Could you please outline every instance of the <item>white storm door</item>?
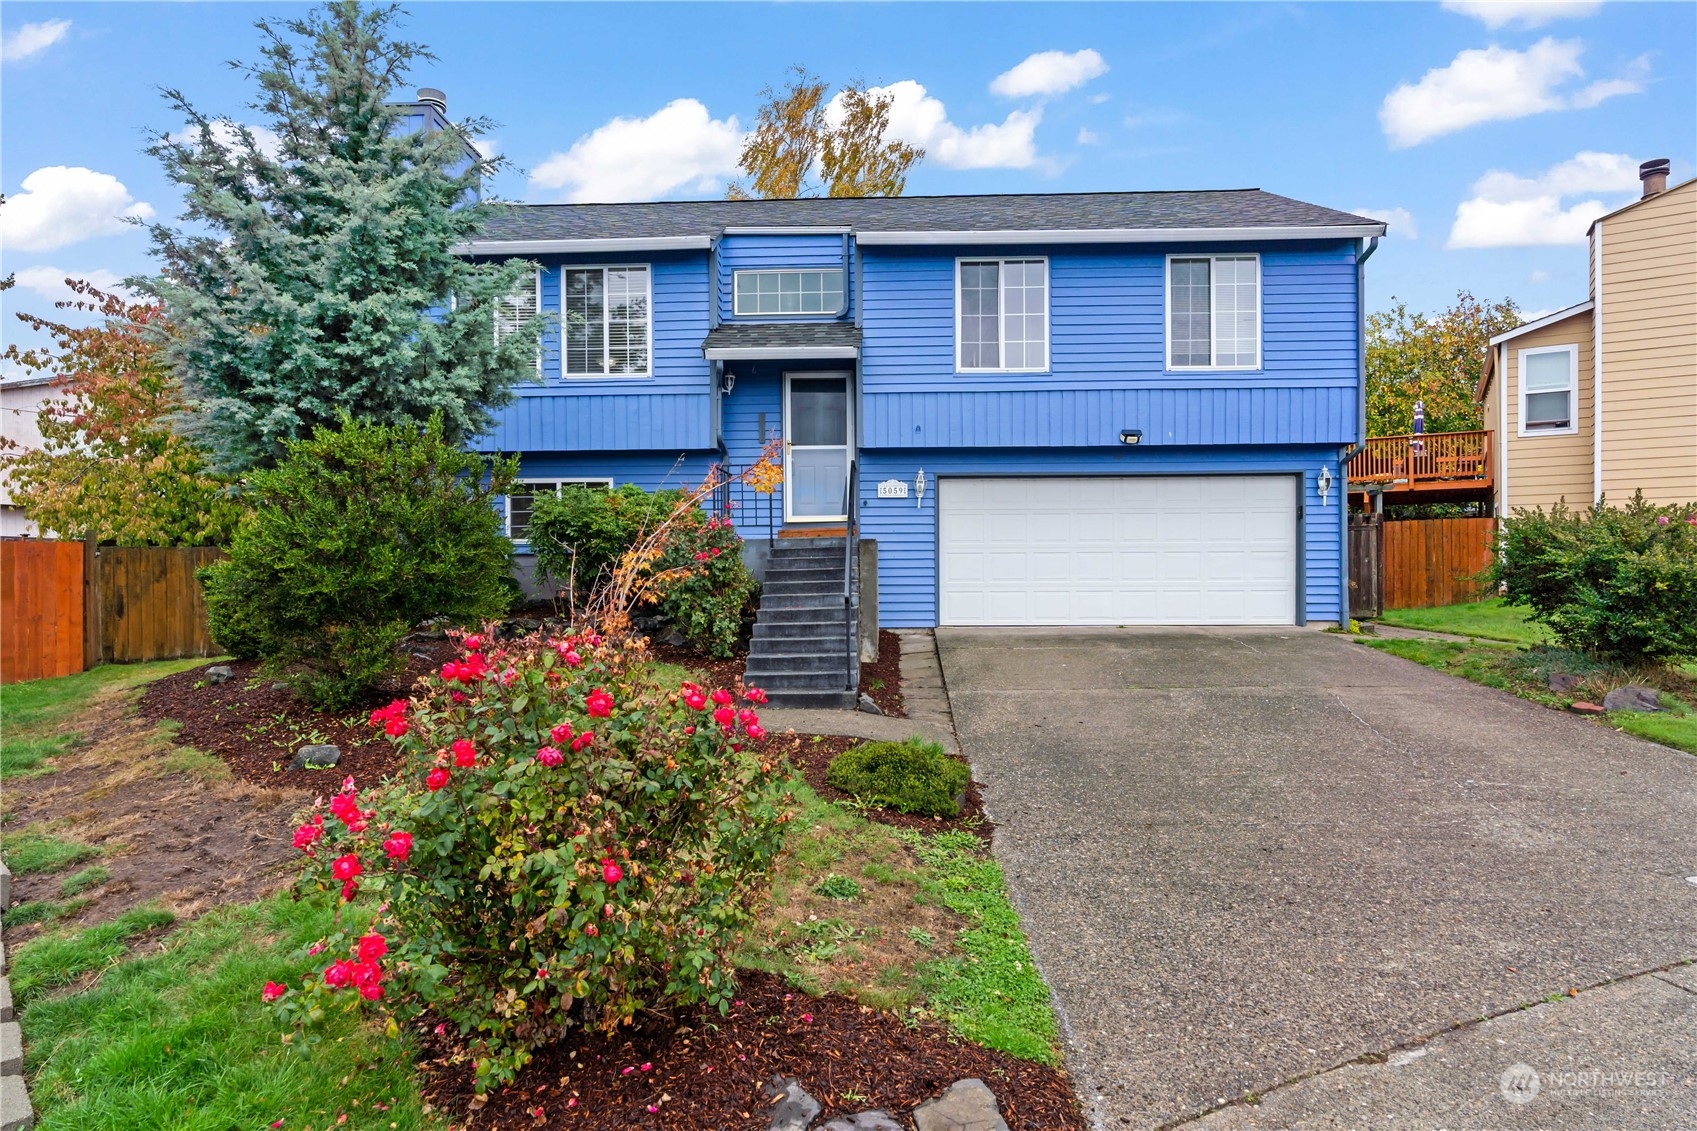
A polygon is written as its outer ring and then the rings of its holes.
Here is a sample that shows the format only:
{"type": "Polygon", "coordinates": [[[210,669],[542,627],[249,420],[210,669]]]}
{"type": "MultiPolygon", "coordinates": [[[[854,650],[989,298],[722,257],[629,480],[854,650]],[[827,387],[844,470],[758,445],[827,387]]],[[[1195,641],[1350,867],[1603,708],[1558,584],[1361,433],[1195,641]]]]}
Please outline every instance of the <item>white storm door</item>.
{"type": "Polygon", "coordinates": [[[847,374],[796,374],[785,375],[784,435],[785,520],[800,522],[846,520],[850,424],[847,374]]]}

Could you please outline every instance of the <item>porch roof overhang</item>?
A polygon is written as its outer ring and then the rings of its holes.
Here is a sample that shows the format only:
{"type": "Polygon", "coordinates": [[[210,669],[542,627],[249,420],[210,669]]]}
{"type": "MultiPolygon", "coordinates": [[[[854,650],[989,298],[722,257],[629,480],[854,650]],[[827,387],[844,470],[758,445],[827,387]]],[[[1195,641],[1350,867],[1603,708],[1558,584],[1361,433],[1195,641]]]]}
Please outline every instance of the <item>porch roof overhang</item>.
{"type": "Polygon", "coordinates": [[[737,323],[723,323],[710,331],[703,342],[703,354],[709,360],[785,360],[854,359],[860,355],[861,330],[853,324],[842,322],[737,323]]]}

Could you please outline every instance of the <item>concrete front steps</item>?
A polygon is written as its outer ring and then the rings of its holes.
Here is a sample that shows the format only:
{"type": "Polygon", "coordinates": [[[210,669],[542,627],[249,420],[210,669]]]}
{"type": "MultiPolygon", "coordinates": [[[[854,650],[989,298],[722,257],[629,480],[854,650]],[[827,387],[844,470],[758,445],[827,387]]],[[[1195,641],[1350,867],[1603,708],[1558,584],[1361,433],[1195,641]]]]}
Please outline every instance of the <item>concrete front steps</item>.
{"type": "Polygon", "coordinates": [[[746,683],[764,689],[774,707],[854,707],[859,659],[850,656],[852,626],[857,609],[844,607],[844,539],[838,536],[775,539],[764,578],[760,606],[751,641],[745,676],[746,683]]]}

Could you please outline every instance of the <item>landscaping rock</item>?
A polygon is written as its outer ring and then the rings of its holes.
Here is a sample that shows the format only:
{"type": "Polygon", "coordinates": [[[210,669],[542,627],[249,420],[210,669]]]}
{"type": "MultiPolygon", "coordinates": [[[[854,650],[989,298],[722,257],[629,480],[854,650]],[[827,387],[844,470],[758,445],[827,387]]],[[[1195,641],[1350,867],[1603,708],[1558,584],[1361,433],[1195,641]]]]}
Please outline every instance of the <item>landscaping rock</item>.
{"type": "Polygon", "coordinates": [[[271,691],[286,691],[290,690],[290,685],[284,681],[275,681],[270,686],[271,691]]]}
{"type": "Polygon", "coordinates": [[[982,1080],[974,1078],[956,1082],[940,1096],[920,1104],[912,1113],[916,1131],[1009,1131],[1008,1124],[1001,1118],[995,1096],[982,1080]]]}
{"type": "Polygon", "coordinates": [[[431,654],[421,651],[415,650],[410,653],[411,657],[428,663],[434,663],[434,658],[431,654]]]}
{"type": "Polygon", "coordinates": [[[1662,710],[1658,692],[1654,689],[1633,685],[1627,685],[1609,691],[1605,697],[1602,707],[1607,711],[1625,710],[1643,712],[1653,712],[1662,710]]]}
{"type": "Polygon", "coordinates": [[[33,1112],[28,1096],[25,1082],[21,1075],[13,1075],[0,1079],[0,1131],[26,1131],[34,1125],[33,1112]]]}
{"type": "Polygon", "coordinates": [[[768,1131],[805,1131],[822,1110],[818,1101],[802,1089],[795,1078],[774,1076],[763,1088],[767,1097],[773,1104],[768,1131]]]}
{"type": "Polygon", "coordinates": [[[0,911],[11,906],[11,874],[3,861],[0,861],[0,911]]]}
{"type": "Polygon", "coordinates": [[[21,1073],[22,1059],[21,1029],[16,1022],[0,1023],[0,1076],[16,1077],[21,1073]]]}
{"type": "Polygon", "coordinates": [[[298,749],[290,764],[290,769],[317,768],[327,768],[337,765],[342,754],[338,746],[333,744],[316,744],[303,746],[298,749]]]}
{"type": "Polygon", "coordinates": [[[1569,710],[1575,713],[1586,715],[1601,715],[1605,713],[1605,708],[1600,705],[1584,701],[1576,701],[1570,705],[1569,710]]]}
{"type": "Polygon", "coordinates": [[[1560,694],[1564,694],[1571,691],[1583,682],[1582,677],[1572,673],[1555,672],[1549,675],[1547,683],[1549,691],[1560,694]]]}
{"type": "Polygon", "coordinates": [[[432,619],[421,622],[416,628],[413,634],[417,638],[427,640],[440,640],[446,638],[446,620],[432,619]]]}
{"type": "Polygon", "coordinates": [[[838,1117],[824,1124],[818,1131],[906,1131],[905,1127],[888,1112],[878,1109],[874,1109],[844,1117],[838,1117]]]}
{"type": "Polygon", "coordinates": [[[231,680],[234,675],[232,668],[228,665],[219,664],[207,668],[205,674],[208,682],[215,685],[225,683],[231,680]]]}
{"type": "Polygon", "coordinates": [[[860,693],[858,700],[858,709],[862,712],[877,715],[883,715],[884,713],[878,705],[868,693],[860,693]]]}
{"type": "Polygon", "coordinates": [[[671,647],[679,648],[688,647],[688,639],[681,632],[674,628],[668,628],[661,638],[661,643],[671,647]]]}

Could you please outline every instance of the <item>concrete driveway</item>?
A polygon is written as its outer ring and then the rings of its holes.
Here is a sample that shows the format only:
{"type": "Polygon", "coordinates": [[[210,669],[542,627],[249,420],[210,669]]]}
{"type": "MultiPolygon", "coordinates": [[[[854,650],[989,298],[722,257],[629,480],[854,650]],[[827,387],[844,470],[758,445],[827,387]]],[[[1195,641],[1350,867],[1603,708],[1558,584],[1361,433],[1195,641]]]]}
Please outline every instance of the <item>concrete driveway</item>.
{"type": "Polygon", "coordinates": [[[1102,1127],[1165,1127],[1204,1117],[1210,1128],[1697,1128],[1697,976],[1677,964],[1697,956],[1697,808],[1697,759],[1311,630],[1131,630],[939,630],[939,651],[957,728],[998,828],[995,846],[1064,1019],[1072,1069],[1087,1107],[1102,1127]]]}

